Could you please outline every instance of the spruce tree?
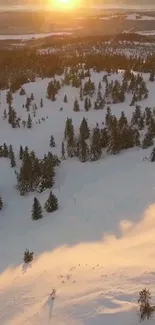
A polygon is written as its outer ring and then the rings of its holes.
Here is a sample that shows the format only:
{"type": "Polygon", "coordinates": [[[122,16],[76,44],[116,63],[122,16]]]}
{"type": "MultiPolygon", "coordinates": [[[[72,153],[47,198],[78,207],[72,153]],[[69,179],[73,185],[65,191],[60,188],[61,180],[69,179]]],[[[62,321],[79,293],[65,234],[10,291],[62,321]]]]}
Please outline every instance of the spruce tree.
{"type": "Polygon", "coordinates": [[[78,102],[77,97],[74,102],[74,106],[73,111],[76,112],[80,111],[79,103],[78,102]]]}
{"type": "Polygon", "coordinates": [[[7,117],[6,109],[4,109],[3,116],[4,119],[8,118],[7,117]]]}
{"type": "Polygon", "coordinates": [[[79,160],[84,163],[84,162],[88,161],[89,155],[89,149],[87,144],[84,138],[82,137],[79,138],[78,152],[79,156],[79,160]]]}
{"type": "Polygon", "coordinates": [[[61,157],[64,161],[65,157],[65,149],[64,142],[62,142],[61,156],[61,157]]]}
{"type": "Polygon", "coordinates": [[[31,99],[28,97],[27,96],[25,107],[28,113],[29,110],[30,112],[30,109],[31,99]]]}
{"type": "Polygon", "coordinates": [[[5,158],[7,158],[9,154],[7,145],[4,143],[3,148],[3,154],[5,158]]]}
{"type": "Polygon", "coordinates": [[[25,89],[23,88],[20,89],[20,94],[21,96],[26,94],[25,91],[25,89]]]}
{"type": "Polygon", "coordinates": [[[44,105],[43,104],[43,99],[41,97],[40,104],[41,109],[44,105]]]}
{"type": "Polygon", "coordinates": [[[120,129],[128,124],[127,119],[123,110],[121,113],[121,116],[118,123],[119,123],[119,127],[120,129]]]}
{"type": "Polygon", "coordinates": [[[83,89],[81,85],[80,90],[80,101],[83,101],[83,89]]]}
{"type": "Polygon", "coordinates": [[[30,97],[31,101],[35,100],[34,99],[34,94],[32,92],[30,97]]]}
{"type": "Polygon", "coordinates": [[[32,120],[30,114],[28,114],[27,127],[28,129],[32,128],[32,120]]]}
{"type": "Polygon", "coordinates": [[[9,147],[9,152],[10,164],[13,169],[16,165],[15,157],[14,154],[13,149],[11,144],[9,147]]]}
{"type": "Polygon", "coordinates": [[[155,75],[154,70],[151,70],[149,81],[154,82],[155,78],[155,75]]]}
{"type": "Polygon", "coordinates": [[[49,195],[49,197],[45,204],[45,210],[50,213],[50,212],[54,212],[55,211],[58,209],[58,201],[56,197],[52,192],[52,190],[49,195]]]}
{"type": "Polygon", "coordinates": [[[93,134],[91,143],[90,154],[90,160],[93,161],[97,161],[101,156],[102,152],[100,138],[101,138],[100,133],[100,131],[98,127],[96,127],[95,129],[94,127],[93,134]]]}
{"type": "Polygon", "coordinates": [[[39,200],[35,197],[34,198],[34,202],[32,208],[32,219],[35,220],[41,219],[43,217],[41,204],[40,204],[39,200]]]}
{"type": "Polygon", "coordinates": [[[55,142],[54,137],[55,136],[51,135],[50,142],[50,147],[53,148],[56,146],[55,142]]]}
{"type": "Polygon", "coordinates": [[[86,96],[84,103],[84,107],[86,112],[89,111],[89,101],[87,97],[86,96]]]}
{"type": "Polygon", "coordinates": [[[155,162],[155,148],[153,148],[151,153],[150,156],[150,160],[151,162],[155,162]]]}
{"type": "Polygon", "coordinates": [[[23,148],[20,144],[19,158],[21,161],[23,157],[23,148]]]}
{"type": "Polygon", "coordinates": [[[141,116],[138,122],[138,126],[139,130],[143,130],[144,128],[144,118],[145,117],[141,116]]]}
{"type": "Polygon", "coordinates": [[[144,149],[148,148],[148,147],[153,145],[153,138],[152,134],[148,131],[145,135],[143,140],[142,143],[142,148],[144,149]]]}
{"type": "Polygon", "coordinates": [[[89,97],[88,104],[89,110],[92,106],[91,101],[89,97]]]}
{"type": "Polygon", "coordinates": [[[89,136],[90,132],[88,127],[87,120],[85,118],[84,116],[80,126],[80,136],[84,138],[85,140],[89,138],[89,136]]]}
{"type": "Polygon", "coordinates": [[[67,95],[65,93],[64,99],[64,103],[67,103],[68,102],[67,95]]]}
{"type": "Polygon", "coordinates": [[[3,202],[1,196],[0,198],[0,210],[2,210],[3,206],[3,202]]]}

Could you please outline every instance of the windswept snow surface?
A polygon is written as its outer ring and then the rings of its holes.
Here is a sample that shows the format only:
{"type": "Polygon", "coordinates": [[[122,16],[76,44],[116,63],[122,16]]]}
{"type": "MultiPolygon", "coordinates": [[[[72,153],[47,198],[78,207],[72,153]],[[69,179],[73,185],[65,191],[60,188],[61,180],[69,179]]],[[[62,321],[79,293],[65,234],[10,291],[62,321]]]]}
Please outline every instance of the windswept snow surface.
{"type": "Polygon", "coordinates": [[[133,14],[129,14],[126,18],[128,20],[141,20],[148,21],[149,20],[150,21],[155,20],[155,16],[144,15],[140,15],[136,13],[131,13],[133,14]]]}
{"type": "Polygon", "coordinates": [[[0,35],[0,41],[3,40],[23,40],[23,41],[27,40],[38,39],[47,37],[52,36],[58,36],[69,35],[73,34],[73,32],[63,31],[61,32],[56,32],[46,33],[32,34],[14,35],[10,35],[4,34],[6,35],[0,35]]]}
{"type": "MultiPolygon", "coordinates": [[[[143,151],[136,148],[115,156],[106,156],[97,162],[83,164],[74,159],[66,159],[56,170],[56,181],[53,191],[58,196],[60,208],[57,212],[50,214],[44,213],[44,219],[35,222],[31,220],[31,209],[34,195],[38,197],[43,206],[50,191],[40,194],[30,194],[25,197],[20,197],[15,188],[16,182],[14,170],[10,168],[9,161],[4,158],[0,158],[0,194],[4,202],[4,208],[0,213],[0,325],[104,325],[135,325],[139,323],[137,315],[137,304],[138,292],[145,287],[151,290],[153,301],[155,297],[155,198],[155,165],[143,160],[149,153],[151,149],[143,151]],[[30,267],[23,269],[22,265],[23,254],[26,248],[34,252],[35,258],[30,267]],[[50,296],[52,289],[56,289],[56,297],[53,301],[50,296]]],[[[19,164],[18,153],[20,144],[35,150],[36,154],[41,157],[50,149],[49,145],[50,135],[54,135],[56,143],[56,148],[52,150],[60,155],[66,118],[71,116],[76,131],[85,115],[91,128],[98,122],[100,126],[105,116],[105,110],[85,112],[81,103],[81,111],[77,113],[73,112],[73,102],[78,93],[76,88],[65,87],[60,91],[56,102],[52,102],[46,98],[46,89],[49,79],[40,80],[24,85],[27,95],[34,93],[35,101],[38,105],[42,96],[44,103],[44,107],[37,110],[37,115],[33,120],[33,128],[29,130],[24,128],[12,129],[6,121],[0,118],[0,131],[1,141],[14,146],[18,168],[19,164]],[[43,123],[35,124],[39,117],[47,117],[43,123]],[[63,104],[63,98],[66,92],[68,99],[68,104],[63,104]],[[63,112],[58,111],[63,105],[63,112]]],[[[133,108],[129,106],[131,99],[131,95],[127,95],[126,103],[111,105],[112,112],[118,116],[124,109],[126,116],[131,117],[133,108]]],[[[14,96],[13,105],[22,119],[27,119],[28,114],[22,106],[26,99],[17,92],[14,96]]],[[[141,104],[143,108],[147,106],[154,107],[154,84],[149,82],[149,75],[145,74],[144,78],[147,82],[150,92],[149,98],[141,104]]],[[[3,91],[1,97],[1,116],[6,105],[5,99],[7,91],[3,91]]],[[[92,72],[93,79],[97,84],[102,78],[104,73],[96,74],[92,72]]],[[[121,74],[109,77],[121,79],[121,74]]],[[[151,319],[148,324],[153,325],[155,319],[151,319]]]]}

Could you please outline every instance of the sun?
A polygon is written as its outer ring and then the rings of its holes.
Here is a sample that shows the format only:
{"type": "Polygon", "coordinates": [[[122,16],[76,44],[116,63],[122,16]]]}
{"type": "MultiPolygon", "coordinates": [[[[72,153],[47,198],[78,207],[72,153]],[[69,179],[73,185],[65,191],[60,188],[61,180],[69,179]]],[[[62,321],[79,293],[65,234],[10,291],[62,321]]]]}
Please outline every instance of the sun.
{"type": "Polygon", "coordinates": [[[63,10],[69,10],[76,9],[79,3],[79,0],[52,0],[52,6],[54,9],[63,10]]]}

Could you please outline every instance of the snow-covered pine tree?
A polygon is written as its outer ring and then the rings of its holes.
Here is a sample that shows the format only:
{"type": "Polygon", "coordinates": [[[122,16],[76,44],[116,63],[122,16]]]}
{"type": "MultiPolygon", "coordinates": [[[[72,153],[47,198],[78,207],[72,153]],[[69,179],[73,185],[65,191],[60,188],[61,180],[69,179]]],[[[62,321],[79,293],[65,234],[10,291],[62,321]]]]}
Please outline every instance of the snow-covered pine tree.
{"type": "Polygon", "coordinates": [[[22,96],[26,94],[25,91],[25,90],[26,89],[22,88],[21,87],[19,95],[20,94],[22,96]]]}
{"type": "Polygon", "coordinates": [[[50,147],[53,148],[56,146],[55,142],[54,137],[55,136],[51,135],[50,142],[50,147]]]}
{"type": "Polygon", "coordinates": [[[32,115],[28,114],[27,127],[28,129],[32,128],[32,121],[31,116],[32,115]]]}
{"type": "Polygon", "coordinates": [[[80,101],[83,101],[83,89],[81,85],[80,90],[80,101]]]}
{"type": "Polygon", "coordinates": [[[23,148],[20,144],[19,157],[19,159],[22,160],[23,156],[23,148]]]}
{"type": "Polygon", "coordinates": [[[43,102],[43,99],[41,97],[40,104],[41,109],[44,105],[43,102]]]}
{"type": "Polygon", "coordinates": [[[149,81],[154,82],[155,78],[155,74],[154,70],[151,70],[150,74],[149,81]]]}
{"type": "Polygon", "coordinates": [[[96,127],[95,129],[94,127],[93,134],[91,142],[90,155],[90,160],[92,161],[96,161],[101,157],[102,151],[100,137],[101,139],[100,131],[98,127],[96,127]]]}
{"type": "Polygon", "coordinates": [[[32,218],[33,220],[37,220],[43,218],[42,209],[41,205],[39,201],[35,196],[34,198],[34,202],[32,208],[32,218]]]}
{"type": "Polygon", "coordinates": [[[89,130],[87,121],[84,116],[80,126],[80,136],[84,138],[85,140],[89,138],[90,131],[89,130]]]}
{"type": "Polygon", "coordinates": [[[31,101],[35,100],[34,99],[34,94],[32,92],[30,97],[31,101]]]}
{"type": "Polygon", "coordinates": [[[3,147],[3,155],[6,159],[7,158],[9,154],[8,147],[4,142],[3,147]]]}
{"type": "Polygon", "coordinates": [[[0,198],[0,210],[2,210],[3,206],[3,202],[1,196],[0,198]]]}
{"type": "Polygon", "coordinates": [[[146,133],[142,142],[142,148],[144,149],[148,148],[148,147],[153,145],[153,137],[151,133],[150,134],[149,129],[147,133],[146,133]]]}
{"type": "Polygon", "coordinates": [[[67,95],[65,93],[64,99],[64,103],[67,103],[68,101],[67,95]]]}
{"type": "Polygon", "coordinates": [[[88,161],[89,157],[89,149],[87,144],[84,138],[85,137],[80,137],[79,139],[78,150],[79,160],[84,163],[84,162],[88,161]]]}
{"type": "Polygon", "coordinates": [[[150,155],[150,160],[151,162],[155,162],[155,148],[153,148],[150,155]]]}
{"type": "Polygon", "coordinates": [[[84,107],[86,112],[89,111],[89,101],[87,97],[86,96],[84,103],[84,107]]]}
{"type": "Polygon", "coordinates": [[[64,161],[65,157],[65,149],[64,142],[62,142],[61,153],[61,157],[64,161]]]}
{"type": "Polygon", "coordinates": [[[74,102],[74,104],[73,111],[76,112],[80,111],[79,103],[77,99],[77,97],[74,102]]]}
{"type": "Polygon", "coordinates": [[[57,210],[58,208],[58,200],[54,194],[53,195],[52,190],[49,195],[49,197],[45,204],[45,206],[44,206],[46,211],[50,213],[51,212],[53,212],[57,210]]]}
{"type": "Polygon", "coordinates": [[[6,119],[7,117],[6,109],[4,109],[3,115],[3,119],[6,119]]]}
{"type": "Polygon", "coordinates": [[[10,164],[13,169],[16,165],[15,157],[14,154],[13,149],[11,144],[9,148],[9,152],[10,164]]]}

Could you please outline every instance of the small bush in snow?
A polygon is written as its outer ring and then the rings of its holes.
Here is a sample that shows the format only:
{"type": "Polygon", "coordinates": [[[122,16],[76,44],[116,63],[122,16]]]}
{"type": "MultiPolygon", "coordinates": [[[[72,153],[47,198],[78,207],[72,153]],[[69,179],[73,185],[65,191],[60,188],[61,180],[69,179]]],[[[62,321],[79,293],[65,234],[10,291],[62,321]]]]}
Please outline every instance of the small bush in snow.
{"type": "Polygon", "coordinates": [[[141,292],[140,290],[138,302],[139,306],[139,314],[140,322],[146,320],[144,319],[149,319],[151,318],[153,313],[155,310],[155,306],[151,306],[151,295],[150,291],[145,288],[141,292]]]}
{"type": "Polygon", "coordinates": [[[35,253],[29,251],[27,248],[26,251],[24,253],[24,263],[27,264],[31,262],[32,262],[33,258],[33,254],[35,253]]]}

